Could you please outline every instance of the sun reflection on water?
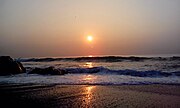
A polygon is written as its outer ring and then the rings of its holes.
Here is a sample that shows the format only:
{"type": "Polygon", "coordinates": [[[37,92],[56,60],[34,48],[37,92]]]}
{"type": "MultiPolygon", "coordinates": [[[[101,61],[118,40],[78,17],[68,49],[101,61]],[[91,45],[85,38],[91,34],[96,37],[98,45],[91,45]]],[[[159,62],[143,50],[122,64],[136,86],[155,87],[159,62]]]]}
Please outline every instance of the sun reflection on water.
{"type": "Polygon", "coordinates": [[[93,67],[93,63],[91,62],[86,62],[83,66],[88,68],[92,68],[93,67]]]}
{"type": "Polygon", "coordinates": [[[92,80],[93,78],[92,79],[91,75],[87,75],[87,77],[83,80],[92,80]]]}
{"type": "Polygon", "coordinates": [[[95,89],[95,86],[89,86],[84,88],[85,92],[86,95],[83,97],[83,101],[82,105],[83,107],[87,107],[91,106],[93,101],[94,101],[93,96],[93,89],[95,89]]]}
{"type": "Polygon", "coordinates": [[[94,86],[88,86],[90,87],[86,87],[87,93],[87,98],[89,101],[92,97],[92,88],[93,90],[94,86]]]}
{"type": "Polygon", "coordinates": [[[97,77],[98,76],[92,75],[85,75],[82,77],[82,81],[86,84],[92,83],[96,81],[97,77]]]}

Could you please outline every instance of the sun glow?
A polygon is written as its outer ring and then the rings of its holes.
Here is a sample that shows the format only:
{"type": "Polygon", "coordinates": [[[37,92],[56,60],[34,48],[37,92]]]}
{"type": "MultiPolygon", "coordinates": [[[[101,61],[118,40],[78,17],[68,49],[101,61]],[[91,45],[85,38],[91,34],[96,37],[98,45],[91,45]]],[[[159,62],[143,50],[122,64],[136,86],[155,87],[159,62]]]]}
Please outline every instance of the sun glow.
{"type": "Polygon", "coordinates": [[[94,57],[91,55],[87,56],[90,57],[94,57]]]}
{"type": "Polygon", "coordinates": [[[93,39],[93,38],[90,34],[88,37],[87,35],[87,39],[90,43],[93,39]]]}

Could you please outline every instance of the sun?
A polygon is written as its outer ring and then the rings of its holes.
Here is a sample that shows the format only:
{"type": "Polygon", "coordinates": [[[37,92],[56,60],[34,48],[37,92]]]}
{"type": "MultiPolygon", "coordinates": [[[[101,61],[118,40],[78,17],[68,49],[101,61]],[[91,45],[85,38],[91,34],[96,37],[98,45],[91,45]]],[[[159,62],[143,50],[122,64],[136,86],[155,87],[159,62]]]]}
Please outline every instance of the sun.
{"type": "Polygon", "coordinates": [[[88,37],[87,35],[87,39],[90,43],[93,39],[93,38],[90,34],[88,37]]]}

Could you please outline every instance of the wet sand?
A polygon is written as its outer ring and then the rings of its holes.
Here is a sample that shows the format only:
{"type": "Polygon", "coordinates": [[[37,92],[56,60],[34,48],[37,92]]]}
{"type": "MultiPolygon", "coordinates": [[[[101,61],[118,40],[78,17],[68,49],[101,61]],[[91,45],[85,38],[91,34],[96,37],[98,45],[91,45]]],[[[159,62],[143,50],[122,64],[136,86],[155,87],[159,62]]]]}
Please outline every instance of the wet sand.
{"type": "Polygon", "coordinates": [[[9,85],[11,84],[5,85],[0,85],[0,99],[1,107],[7,108],[10,107],[15,107],[19,108],[21,107],[28,108],[32,107],[43,108],[136,108],[180,108],[180,86],[176,85],[126,85],[116,86],[110,85],[106,86],[96,85],[36,85],[32,84],[24,85],[9,85]]]}

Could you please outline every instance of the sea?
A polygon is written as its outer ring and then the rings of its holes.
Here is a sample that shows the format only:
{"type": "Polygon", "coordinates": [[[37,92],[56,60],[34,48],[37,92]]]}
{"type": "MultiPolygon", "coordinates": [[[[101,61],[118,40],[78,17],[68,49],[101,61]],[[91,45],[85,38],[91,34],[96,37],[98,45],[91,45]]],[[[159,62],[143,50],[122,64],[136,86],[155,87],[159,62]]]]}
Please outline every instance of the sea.
{"type": "Polygon", "coordinates": [[[39,57],[33,58],[17,58],[14,60],[20,61],[28,72],[20,74],[4,76],[0,76],[0,83],[5,84],[3,83],[18,84],[65,84],[70,85],[68,84],[79,85],[89,84],[96,85],[127,85],[150,84],[175,84],[180,85],[180,56],[123,56],[86,56],[81,57],[43,57],[37,58],[39,57]],[[62,75],[49,75],[29,74],[29,72],[36,68],[46,68],[48,67],[52,67],[56,69],[66,70],[69,73],[62,75]]]}

